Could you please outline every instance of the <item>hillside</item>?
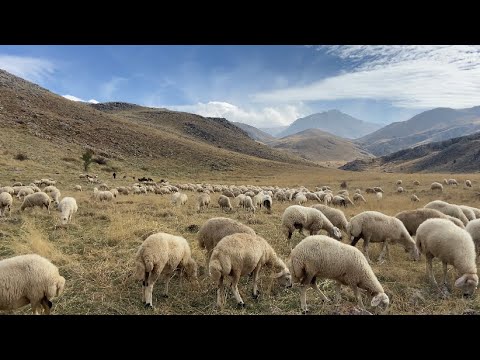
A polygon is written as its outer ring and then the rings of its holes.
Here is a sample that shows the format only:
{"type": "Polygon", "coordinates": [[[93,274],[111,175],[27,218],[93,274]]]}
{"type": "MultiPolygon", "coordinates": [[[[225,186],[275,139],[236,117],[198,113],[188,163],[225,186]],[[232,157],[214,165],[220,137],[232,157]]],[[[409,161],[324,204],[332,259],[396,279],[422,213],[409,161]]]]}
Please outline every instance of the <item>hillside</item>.
{"type": "Polygon", "coordinates": [[[357,140],[362,145],[373,154],[380,156],[395,152],[402,149],[437,141],[441,141],[461,136],[472,134],[480,130],[480,106],[464,109],[438,108],[423,112],[406,121],[392,123],[380,129],[357,140]]]}
{"type": "Polygon", "coordinates": [[[336,110],[331,110],[325,112],[313,114],[306,117],[295,120],[288,128],[278,134],[277,137],[283,137],[309,129],[319,129],[340,137],[352,139],[360,137],[379,129],[381,125],[360,120],[336,110]]]}
{"type": "Polygon", "coordinates": [[[377,170],[391,172],[446,172],[455,173],[478,172],[480,169],[480,132],[472,135],[454,138],[439,142],[434,142],[427,144],[418,146],[411,149],[406,149],[374,159],[365,161],[359,160],[348,163],[339,169],[354,171],[377,170]]]}
{"type": "Polygon", "coordinates": [[[253,139],[260,142],[265,143],[272,141],[275,139],[273,136],[250,125],[238,122],[232,122],[233,124],[246,132],[253,139]]]}
{"type": "MultiPolygon", "coordinates": [[[[261,171],[290,168],[292,163],[302,167],[315,166],[296,157],[276,150],[252,140],[245,132],[224,119],[206,118],[197,115],[123,103],[89,104],[71,101],[0,69],[0,125],[3,134],[0,144],[7,152],[24,151],[31,158],[47,167],[55,163],[55,170],[60,171],[68,165],[72,167],[86,147],[90,147],[109,160],[109,168],[105,166],[105,171],[116,169],[138,169],[162,176],[172,175],[193,176],[214,171],[230,171],[241,170],[245,176],[261,171]]],[[[78,163],[75,167],[77,171],[82,168],[78,163]]]]}
{"type": "Polygon", "coordinates": [[[287,126],[279,126],[275,127],[261,128],[258,129],[274,137],[278,137],[278,133],[279,134],[283,131],[289,127],[287,126]]]}
{"type": "Polygon", "coordinates": [[[315,162],[320,163],[326,161],[351,161],[358,158],[362,159],[374,157],[359,146],[348,140],[333,135],[318,129],[309,129],[304,131],[275,140],[268,144],[274,148],[286,150],[303,158],[315,162]]]}

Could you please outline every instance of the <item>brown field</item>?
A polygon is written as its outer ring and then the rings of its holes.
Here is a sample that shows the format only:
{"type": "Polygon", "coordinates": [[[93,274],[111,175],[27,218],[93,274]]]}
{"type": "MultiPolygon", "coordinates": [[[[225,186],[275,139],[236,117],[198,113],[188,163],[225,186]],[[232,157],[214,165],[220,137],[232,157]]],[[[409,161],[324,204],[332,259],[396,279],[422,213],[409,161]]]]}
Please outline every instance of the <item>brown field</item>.
{"type": "MultiPolygon", "coordinates": [[[[237,309],[233,296],[229,296],[224,311],[215,310],[215,286],[201,270],[199,278],[200,288],[177,276],[170,282],[170,296],[167,300],[160,296],[163,284],[157,282],[154,289],[154,310],[144,309],[140,297],[141,283],[132,278],[135,252],[144,238],[153,232],[161,231],[183,236],[190,242],[194,258],[204,267],[204,253],[197,247],[196,234],[188,231],[187,227],[192,224],[200,225],[213,216],[227,216],[247,224],[268,241],[282,258],[286,259],[291,248],[281,231],[281,216],[285,208],[291,204],[274,202],[273,213],[269,215],[262,209],[254,215],[238,210],[230,214],[221,213],[216,201],[220,194],[212,194],[212,207],[203,213],[197,214],[194,209],[197,193],[186,192],[189,198],[185,207],[172,207],[169,195],[119,195],[113,204],[97,203],[91,197],[93,187],[77,177],[82,171],[79,154],[65,154],[62,161],[54,144],[43,149],[41,154],[36,154],[18,139],[14,143],[39,159],[21,161],[13,159],[18,149],[3,147],[0,151],[0,185],[11,185],[15,180],[27,183],[39,178],[48,177],[55,179],[63,196],[74,196],[80,206],[71,226],[65,228],[55,228],[59,221],[58,212],[53,210],[50,216],[45,210],[35,209],[19,213],[20,202],[15,199],[11,217],[0,221],[0,258],[34,252],[47,257],[58,266],[66,281],[65,293],[55,300],[53,314],[300,314],[299,290],[297,285],[290,289],[280,288],[269,276],[270,270],[262,270],[260,280],[260,298],[254,301],[251,296],[251,286],[246,277],[241,279],[239,288],[246,305],[245,309],[237,309]],[[74,192],[74,184],[81,184],[84,192],[74,192]]],[[[290,170],[286,167],[254,175],[249,172],[211,172],[198,178],[165,175],[172,184],[188,182],[219,184],[298,186],[303,185],[312,189],[319,185],[329,185],[337,191],[341,181],[346,180],[351,193],[357,188],[364,189],[369,186],[382,186],[385,191],[384,198],[380,203],[371,195],[366,194],[367,204],[347,208],[345,212],[348,218],[366,210],[376,210],[392,215],[402,210],[419,207],[434,199],[480,207],[479,187],[480,174],[413,174],[357,173],[318,168],[290,170]],[[445,178],[455,177],[460,184],[457,188],[445,186],[444,194],[434,193],[428,189],[432,181],[441,181],[445,178]],[[406,194],[395,194],[396,179],[402,179],[406,194]],[[409,199],[413,191],[421,198],[420,204],[414,206],[409,199]],[[466,188],[463,184],[466,178],[473,180],[473,188],[466,188]],[[422,186],[414,187],[412,183],[417,178],[422,186]]],[[[394,245],[391,252],[392,260],[383,264],[374,264],[373,268],[391,301],[387,314],[461,314],[467,311],[480,311],[479,295],[466,301],[457,290],[446,300],[426,281],[424,256],[419,262],[411,262],[401,247],[394,245]]],[[[350,314],[357,304],[350,288],[343,288],[342,302],[323,304],[313,290],[306,292],[311,314],[350,314]]],[[[99,165],[93,163],[90,173],[98,173],[100,178],[112,186],[132,184],[132,178],[122,179],[124,174],[149,174],[160,170],[154,168],[144,171],[123,162],[115,180],[99,165]]],[[[319,286],[329,298],[333,299],[334,290],[332,280],[320,281],[319,286]]],[[[371,258],[376,259],[380,250],[379,244],[371,244],[371,258]]],[[[442,271],[438,260],[433,263],[438,280],[442,271]]],[[[30,306],[10,313],[30,314],[30,306]]],[[[303,237],[296,232],[293,238],[295,245],[303,237]]],[[[364,294],[364,304],[370,309],[368,296],[364,294]]],[[[449,269],[450,282],[454,280],[454,270],[449,269]]]]}

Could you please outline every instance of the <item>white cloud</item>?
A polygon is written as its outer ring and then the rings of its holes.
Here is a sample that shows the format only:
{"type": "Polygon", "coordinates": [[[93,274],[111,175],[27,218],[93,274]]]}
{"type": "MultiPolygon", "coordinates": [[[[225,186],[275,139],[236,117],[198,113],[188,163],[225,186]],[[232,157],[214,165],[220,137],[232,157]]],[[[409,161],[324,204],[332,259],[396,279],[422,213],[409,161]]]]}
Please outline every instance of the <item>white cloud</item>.
{"type": "Polygon", "coordinates": [[[3,69],[15,75],[33,82],[38,82],[52,74],[56,69],[54,65],[51,61],[44,59],[30,57],[6,55],[0,55],[0,69],[3,69]]]}
{"type": "Polygon", "coordinates": [[[303,104],[293,105],[286,105],[274,107],[266,107],[259,109],[247,109],[225,102],[211,101],[207,103],[200,102],[193,105],[171,106],[161,106],[171,109],[179,111],[194,113],[204,116],[213,117],[223,117],[230,121],[241,122],[257,127],[266,127],[288,125],[298,118],[304,116],[309,113],[303,104]]]}
{"type": "Polygon", "coordinates": [[[110,81],[109,81],[105,83],[100,86],[100,93],[102,97],[108,100],[112,100],[113,94],[117,91],[121,84],[122,83],[128,80],[128,79],[121,77],[114,76],[110,81]]]}
{"type": "Polygon", "coordinates": [[[72,101],[81,102],[86,102],[96,104],[100,103],[98,101],[94,99],[89,99],[91,100],[86,101],[82,99],[72,95],[61,95],[65,98],[72,101]]]}
{"type": "Polygon", "coordinates": [[[280,102],[355,99],[370,99],[390,101],[394,106],[408,108],[429,108],[441,106],[459,108],[480,105],[480,46],[463,45],[459,46],[391,46],[369,46],[322,46],[315,48],[340,59],[351,69],[334,76],[319,80],[305,86],[296,86],[255,94],[252,99],[257,102],[280,102]]]}

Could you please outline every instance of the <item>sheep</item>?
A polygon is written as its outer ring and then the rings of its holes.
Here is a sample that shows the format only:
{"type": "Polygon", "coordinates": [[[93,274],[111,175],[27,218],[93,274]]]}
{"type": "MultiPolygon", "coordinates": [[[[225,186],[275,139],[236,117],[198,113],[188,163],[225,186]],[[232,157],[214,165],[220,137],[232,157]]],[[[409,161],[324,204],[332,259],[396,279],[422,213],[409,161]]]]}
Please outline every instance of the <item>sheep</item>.
{"type": "Polygon", "coordinates": [[[46,186],[43,190],[43,192],[47,193],[48,195],[51,192],[60,190],[53,185],[48,185],[50,186],[46,186]]]}
{"type": "Polygon", "coordinates": [[[297,203],[297,204],[301,205],[307,203],[308,199],[306,197],[303,193],[297,193],[294,198],[294,199],[297,203]]]}
{"type": "Polygon", "coordinates": [[[448,181],[449,180],[445,179],[443,180],[444,184],[448,185],[448,181]]]}
{"type": "Polygon", "coordinates": [[[402,222],[398,219],[376,211],[365,211],[353,217],[347,225],[347,233],[352,240],[351,245],[355,246],[358,241],[363,237],[363,250],[368,261],[371,262],[369,257],[368,246],[370,242],[383,242],[383,249],[377,261],[381,262],[386,252],[389,259],[388,243],[397,243],[403,246],[406,252],[408,251],[414,261],[418,260],[419,256],[415,243],[402,222]]]}
{"type": "Polygon", "coordinates": [[[474,243],[476,255],[477,257],[480,256],[480,219],[477,219],[470,221],[467,225],[465,230],[470,234],[474,243]]]}
{"type": "Polygon", "coordinates": [[[379,192],[384,193],[383,189],[380,187],[374,187],[374,189],[373,187],[374,191],[378,193],[379,192]]]}
{"type": "Polygon", "coordinates": [[[233,192],[229,190],[224,190],[222,193],[224,196],[234,198],[235,196],[233,192]]]}
{"type": "Polygon", "coordinates": [[[416,242],[421,253],[425,254],[426,258],[426,273],[433,285],[437,285],[433,272],[432,265],[433,258],[437,257],[442,261],[444,273],[443,279],[444,289],[448,294],[447,283],[447,268],[448,264],[452,264],[461,276],[455,282],[455,287],[460,287],[465,297],[473,295],[478,285],[478,278],[476,265],[475,261],[476,257],[475,246],[471,236],[466,230],[460,229],[449,221],[442,219],[429,219],[420,225],[417,231],[416,242]]]}
{"type": "Polygon", "coordinates": [[[19,199],[28,195],[35,193],[36,192],[32,189],[27,187],[20,189],[16,197],[19,199]]]}
{"type": "Polygon", "coordinates": [[[13,187],[18,186],[23,187],[23,184],[20,182],[16,182],[11,186],[13,187]]]}
{"type": "Polygon", "coordinates": [[[314,208],[310,208],[297,205],[293,205],[286,208],[282,216],[282,220],[283,230],[289,240],[291,240],[292,234],[297,228],[301,234],[305,231],[309,231],[310,235],[314,235],[323,229],[327,231],[331,237],[337,240],[341,240],[342,234],[340,230],[332,224],[322,212],[314,208]]]}
{"type": "Polygon", "coordinates": [[[397,188],[397,193],[403,193],[404,192],[404,188],[400,186],[400,187],[397,188]]]}
{"type": "Polygon", "coordinates": [[[441,190],[439,191],[443,192],[443,186],[442,184],[437,182],[433,182],[431,185],[430,189],[433,190],[441,190]]]}
{"type": "Polygon", "coordinates": [[[20,208],[21,211],[24,211],[26,208],[38,206],[42,208],[44,205],[47,209],[49,214],[50,214],[50,206],[51,200],[49,196],[45,193],[43,192],[39,192],[33,194],[27,195],[24,199],[22,204],[20,208]]]}
{"type": "Polygon", "coordinates": [[[75,198],[71,197],[64,197],[60,202],[58,205],[58,210],[62,211],[61,212],[61,221],[62,225],[65,225],[72,220],[73,215],[77,212],[78,208],[75,198]]]}
{"type": "Polygon", "coordinates": [[[94,191],[94,196],[96,200],[104,201],[113,201],[114,196],[113,195],[110,191],[98,191],[98,190],[95,186],[94,191]]]}
{"type": "Polygon", "coordinates": [[[51,191],[49,194],[52,199],[53,200],[55,205],[57,205],[59,204],[59,200],[61,195],[60,191],[58,189],[51,191]]]}
{"type": "Polygon", "coordinates": [[[357,194],[362,194],[362,193],[361,189],[357,188],[354,193],[357,194]]]}
{"type": "Polygon", "coordinates": [[[126,187],[118,187],[117,189],[119,194],[128,195],[129,195],[130,190],[126,187]]]}
{"type": "Polygon", "coordinates": [[[5,216],[5,215],[8,209],[9,213],[10,216],[11,214],[11,208],[13,201],[13,200],[12,196],[8,193],[4,192],[5,193],[0,193],[0,216],[5,216]]]}
{"type": "Polygon", "coordinates": [[[420,185],[420,182],[416,180],[414,182],[413,180],[413,185],[418,186],[420,185]]]}
{"type": "Polygon", "coordinates": [[[469,221],[477,219],[474,211],[468,206],[462,205],[458,205],[459,207],[462,211],[465,216],[466,216],[469,221]]]}
{"type": "Polygon", "coordinates": [[[333,196],[330,194],[325,194],[324,198],[323,199],[325,205],[329,205],[331,204],[333,200],[333,196]]]}
{"type": "Polygon", "coordinates": [[[135,276],[137,280],[142,280],[142,301],[146,307],[153,308],[153,303],[152,299],[153,291],[153,287],[159,276],[163,276],[165,280],[165,288],[163,296],[168,298],[168,290],[169,282],[178,267],[186,274],[187,278],[197,279],[197,264],[191,255],[191,250],[187,240],[182,237],[161,232],[151,235],[141,244],[137,252],[135,261],[136,267],[136,271],[135,276]]]}
{"type": "Polygon", "coordinates": [[[336,298],[338,302],[341,298],[340,291],[341,285],[346,285],[351,287],[357,299],[359,307],[365,309],[360,292],[358,288],[366,290],[372,295],[371,306],[375,307],[380,306],[385,311],[389,304],[389,299],[363,254],[356,248],[334,240],[324,235],[308,236],[300,242],[292,251],[287,263],[291,273],[293,283],[301,283],[300,297],[302,313],[305,314],[309,311],[306,302],[306,290],[310,286],[318,292],[324,301],[330,301],[317,286],[316,282],[317,278],[331,279],[336,281],[336,298]]]}
{"type": "MultiPolygon", "coordinates": [[[[418,208],[420,209],[401,211],[394,216],[401,221],[411,236],[415,235],[419,226],[428,219],[433,218],[438,218],[450,220],[448,216],[437,210],[428,208],[418,208]]],[[[463,223],[459,219],[453,218],[460,224],[454,223],[464,229],[463,223]]]]}
{"type": "Polygon", "coordinates": [[[339,195],[344,195],[349,196],[349,194],[348,190],[340,190],[336,193],[339,195]]]}
{"type": "Polygon", "coordinates": [[[63,293],[65,284],[65,278],[60,276],[58,268],[47,259],[37,254],[26,254],[0,260],[0,310],[14,310],[30,304],[34,315],[43,313],[49,315],[53,305],[51,300],[63,293]]]}
{"type": "Polygon", "coordinates": [[[449,220],[459,227],[463,229],[465,229],[466,228],[462,221],[455,217],[449,216],[451,215],[446,215],[449,220]]]}
{"type": "Polygon", "coordinates": [[[172,204],[174,205],[178,205],[176,204],[183,205],[187,203],[188,197],[185,193],[175,192],[172,196],[172,204]]]}
{"type": "Polygon", "coordinates": [[[272,209],[272,197],[269,195],[265,195],[262,202],[263,206],[266,208],[269,213],[271,213],[272,209]]]}
{"type": "Polygon", "coordinates": [[[335,196],[334,196],[332,200],[332,204],[335,206],[342,206],[347,207],[347,200],[341,196],[337,195],[335,196]]]}
{"type": "Polygon", "coordinates": [[[353,196],[353,201],[355,202],[360,201],[364,201],[362,202],[366,203],[366,201],[364,197],[360,194],[359,193],[355,193],[353,196]]]}
{"type": "Polygon", "coordinates": [[[196,208],[197,212],[199,212],[205,208],[209,208],[208,207],[210,203],[211,199],[209,195],[205,193],[201,193],[197,198],[197,203],[196,208]]]}
{"type": "Polygon", "coordinates": [[[462,221],[465,226],[468,222],[468,219],[464,214],[460,207],[456,205],[452,204],[439,200],[435,200],[435,201],[430,202],[423,207],[426,208],[430,208],[435,209],[447,215],[449,215],[457,218],[462,221]]]}
{"type": "Polygon", "coordinates": [[[377,201],[378,201],[382,200],[383,196],[384,195],[380,192],[376,192],[376,197],[377,201]]]}
{"type": "Polygon", "coordinates": [[[82,191],[82,189],[81,185],[75,185],[74,188],[76,191],[82,191]]]}
{"type": "Polygon", "coordinates": [[[237,207],[242,207],[244,208],[245,207],[244,200],[245,202],[245,197],[247,197],[243,194],[238,194],[240,195],[237,195],[235,199],[238,200],[238,204],[237,207]]]}
{"type": "Polygon", "coordinates": [[[5,192],[11,194],[9,195],[14,195],[15,193],[15,192],[14,188],[13,188],[9,186],[3,186],[5,187],[0,187],[0,193],[4,193],[5,192]]]}
{"type": "Polygon", "coordinates": [[[397,186],[402,185],[403,181],[402,183],[402,180],[397,180],[396,185],[399,185],[397,186]]]}
{"type": "Polygon", "coordinates": [[[474,207],[468,206],[468,208],[469,208],[474,212],[475,216],[476,219],[480,219],[480,209],[474,207]]]}
{"type": "Polygon", "coordinates": [[[274,250],[266,240],[256,234],[236,233],[222,238],[218,243],[213,250],[209,265],[209,272],[211,279],[217,283],[217,300],[216,304],[219,308],[223,308],[226,296],[224,286],[224,280],[230,276],[232,291],[239,307],[245,307],[245,304],[238,291],[238,284],[239,280],[242,275],[253,274],[253,298],[257,299],[259,295],[258,286],[258,276],[260,271],[263,266],[280,269],[280,271],[272,276],[279,281],[282,286],[292,287],[290,272],[284,262],[279,258],[274,250]]]}
{"type": "Polygon", "coordinates": [[[465,185],[468,187],[472,187],[472,184],[470,180],[465,180],[465,185]]]}
{"type": "Polygon", "coordinates": [[[449,179],[448,181],[448,185],[454,185],[458,186],[458,181],[457,183],[456,179],[449,179]]]}
{"type": "Polygon", "coordinates": [[[410,198],[411,201],[414,202],[419,202],[420,200],[416,194],[413,194],[410,198]]]}
{"type": "Polygon", "coordinates": [[[208,266],[212,251],[218,242],[224,237],[236,233],[244,233],[254,235],[256,234],[253,229],[233,219],[222,217],[216,217],[208,220],[202,225],[198,232],[197,237],[198,244],[201,249],[206,249],[206,266],[208,266]]]}
{"type": "Polygon", "coordinates": [[[250,196],[246,196],[244,202],[244,206],[247,211],[251,210],[254,214],[256,210],[256,208],[253,204],[252,198],[250,196]]]}
{"type": "Polygon", "coordinates": [[[227,210],[232,212],[233,208],[228,197],[224,195],[220,195],[219,200],[218,198],[218,203],[221,209],[227,211],[227,210]]]}
{"type": "Polygon", "coordinates": [[[345,231],[346,232],[348,221],[343,212],[340,210],[328,207],[328,206],[320,204],[318,204],[311,206],[311,207],[316,209],[322,212],[332,224],[341,230],[345,231]]]}

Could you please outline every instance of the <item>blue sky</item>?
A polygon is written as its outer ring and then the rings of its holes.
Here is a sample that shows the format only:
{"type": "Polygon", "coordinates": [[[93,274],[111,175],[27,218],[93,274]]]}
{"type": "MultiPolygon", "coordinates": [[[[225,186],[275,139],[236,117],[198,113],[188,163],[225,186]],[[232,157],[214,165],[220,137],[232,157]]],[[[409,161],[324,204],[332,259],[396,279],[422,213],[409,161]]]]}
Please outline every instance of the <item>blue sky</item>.
{"type": "Polygon", "coordinates": [[[337,109],[363,120],[380,123],[406,120],[418,113],[436,107],[462,108],[480,105],[480,46],[470,46],[278,46],[74,46],[0,46],[0,67],[70,99],[95,102],[122,101],[144,105],[198,113],[205,116],[221,116],[233,121],[240,121],[259,127],[287,125],[296,119],[316,112],[337,109]]]}

